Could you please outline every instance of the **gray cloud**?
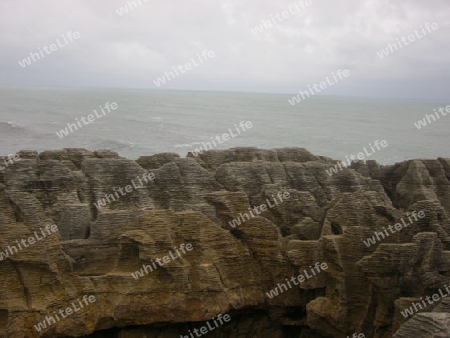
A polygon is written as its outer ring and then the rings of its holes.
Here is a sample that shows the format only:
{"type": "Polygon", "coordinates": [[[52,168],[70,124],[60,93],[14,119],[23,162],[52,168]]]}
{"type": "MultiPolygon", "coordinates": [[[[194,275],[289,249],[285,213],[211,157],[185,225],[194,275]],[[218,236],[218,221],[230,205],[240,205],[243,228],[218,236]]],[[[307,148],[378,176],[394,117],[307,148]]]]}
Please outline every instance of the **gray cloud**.
{"type": "Polygon", "coordinates": [[[160,87],[164,89],[201,89],[295,93],[311,84],[319,82],[339,68],[350,70],[351,76],[336,86],[327,89],[324,94],[448,98],[450,47],[450,6],[447,0],[438,0],[428,3],[422,1],[356,0],[343,0],[338,3],[322,0],[312,1],[312,5],[256,35],[250,29],[299,1],[245,0],[241,1],[167,0],[160,2],[140,0],[143,5],[120,17],[115,10],[128,3],[124,0],[114,0],[106,2],[57,0],[3,0],[0,4],[0,44],[3,48],[0,57],[0,85],[85,86],[130,87],[157,89],[153,81],[175,65],[184,64],[204,50],[213,50],[217,57],[160,87]],[[381,60],[375,53],[402,36],[407,36],[427,22],[438,22],[439,29],[381,60]],[[38,48],[52,43],[68,31],[79,31],[82,37],[25,68],[17,63],[38,48]]]}

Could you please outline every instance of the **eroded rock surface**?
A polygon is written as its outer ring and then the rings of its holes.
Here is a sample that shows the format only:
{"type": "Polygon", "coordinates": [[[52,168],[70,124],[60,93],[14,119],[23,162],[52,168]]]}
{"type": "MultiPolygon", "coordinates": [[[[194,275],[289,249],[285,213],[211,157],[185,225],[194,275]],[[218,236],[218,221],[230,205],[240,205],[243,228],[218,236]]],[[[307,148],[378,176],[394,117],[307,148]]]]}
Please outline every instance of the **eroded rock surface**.
{"type": "Polygon", "coordinates": [[[220,314],[229,313],[232,321],[208,333],[212,337],[345,337],[359,331],[367,337],[447,337],[449,333],[449,308],[445,299],[406,319],[401,313],[414,301],[434,292],[450,280],[450,159],[412,160],[384,167],[373,161],[358,163],[331,176],[326,171],[337,162],[297,148],[264,150],[253,148],[206,151],[197,157],[190,154],[185,158],[169,153],[141,157],[136,162],[105,150],[67,149],[41,152],[21,151],[21,160],[0,172],[0,249],[3,254],[0,261],[0,337],[180,337],[220,314]],[[85,295],[95,295],[96,302],[39,332],[34,325],[85,295]],[[137,280],[131,275],[152,261],[185,243],[192,243],[193,250],[137,280]],[[329,268],[272,298],[266,294],[281,283],[306,271],[317,262],[325,262],[329,268]],[[368,247],[364,241],[413,212],[423,211],[426,216],[368,247]],[[56,224],[60,231],[16,253],[5,255],[19,240],[28,238],[48,224],[56,224]],[[156,178],[97,208],[94,203],[149,173],[156,178]],[[239,224],[231,222],[254,208],[274,199],[279,193],[288,192],[291,197],[239,224]]]}

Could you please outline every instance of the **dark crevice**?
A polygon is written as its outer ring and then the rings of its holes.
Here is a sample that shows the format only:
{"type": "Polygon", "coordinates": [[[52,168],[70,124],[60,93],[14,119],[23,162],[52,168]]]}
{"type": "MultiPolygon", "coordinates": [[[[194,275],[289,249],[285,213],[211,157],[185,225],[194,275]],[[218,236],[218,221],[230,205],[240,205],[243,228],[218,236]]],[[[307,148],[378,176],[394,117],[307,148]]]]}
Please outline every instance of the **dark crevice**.
{"type": "Polygon", "coordinates": [[[10,198],[9,197],[9,202],[14,212],[14,216],[16,221],[16,223],[23,223],[24,221],[24,214],[21,208],[10,198]]]}
{"type": "Polygon", "coordinates": [[[91,232],[91,228],[90,225],[87,225],[85,229],[85,234],[84,238],[87,239],[91,238],[90,237],[91,232]]]}
{"type": "Polygon", "coordinates": [[[230,230],[230,232],[234,237],[238,239],[242,239],[243,237],[243,232],[241,230],[237,229],[234,229],[230,230]]]}
{"type": "MultiPolygon", "coordinates": [[[[304,308],[298,307],[291,307],[285,315],[273,317],[266,311],[258,308],[248,308],[240,310],[232,310],[226,313],[231,317],[231,321],[225,322],[221,325],[215,326],[213,321],[217,316],[211,315],[209,322],[215,329],[208,331],[205,337],[272,337],[274,336],[288,338],[323,338],[323,336],[312,330],[304,324],[284,324],[284,321],[295,321],[300,318],[304,320],[305,314],[304,308]]],[[[157,323],[150,325],[119,327],[97,331],[89,335],[82,336],[86,338],[116,338],[124,336],[143,337],[186,337],[191,338],[190,331],[193,337],[200,337],[200,327],[207,327],[206,321],[194,321],[196,322],[178,323],[157,323]],[[194,329],[198,331],[198,335],[194,334],[194,329]]]]}
{"type": "Polygon", "coordinates": [[[376,214],[377,214],[384,217],[390,221],[390,222],[394,222],[396,221],[395,217],[392,216],[387,210],[385,206],[375,206],[373,207],[376,214]]]}
{"type": "Polygon", "coordinates": [[[287,307],[284,316],[287,318],[291,320],[300,320],[304,318],[306,318],[306,307],[287,307]]]}
{"type": "Polygon", "coordinates": [[[331,223],[331,228],[332,234],[336,235],[340,235],[344,233],[343,232],[342,228],[338,223],[332,222],[331,223]]]}
{"type": "Polygon", "coordinates": [[[380,175],[379,177],[372,177],[379,180],[386,194],[391,201],[394,208],[399,209],[399,205],[396,191],[396,187],[399,182],[404,178],[409,166],[409,162],[402,162],[386,168],[380,175]]]}

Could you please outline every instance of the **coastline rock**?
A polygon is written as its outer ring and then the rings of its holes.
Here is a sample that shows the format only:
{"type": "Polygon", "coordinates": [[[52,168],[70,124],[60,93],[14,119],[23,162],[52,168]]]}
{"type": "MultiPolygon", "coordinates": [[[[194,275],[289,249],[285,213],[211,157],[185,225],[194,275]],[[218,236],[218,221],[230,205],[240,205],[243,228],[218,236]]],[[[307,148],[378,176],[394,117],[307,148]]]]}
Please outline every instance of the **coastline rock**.
{"type": "Polygon", "coordinates": [[[171,153],[143,156],[134,162],[108,150],[91,151],[71,148],[41,152],[20,150],[21,160],[3,169],[0,179],[0,335],[10,337],[179,337],[205,325],[220,314],[229,314],[232,320],[207,333],[212,337],[344,337],[360,331],[367,337],[443,337],[449,334],[449,302],[445,299],[407,319],[400,313],[410,307],[413,301],[432,293],[450,281],[450,159],[412,160],[383,167],[374,161],[356,164],[330,176],[326,171],[338,162],[325,157],[316,156],[301,148],[270,149],[242,148],[208,151],[183,158],[171,153]],[[95,295],[95,303],[38,331],[34,326],[85,296],[95,295]],[[188,242],[194,248],[147,273],[142,268],[188,242]],[[20,249],[19,242],[34,237],[53,223],[59,231],[20,249]],[[386,233],[388,227],[409,218],[413,212],[423,211],[425,216],[395,232],[386,233]],[[297,284],[290,278],[310,275],[315,263],[326,263],[327,268],[297,284]],[[289,199],[274,201],[284,192],[289,193],[289,199]],[[376,241],[375,232],[385,233],[376,241]],[[152,173],[155,179],[141,180],[152,173]]]}

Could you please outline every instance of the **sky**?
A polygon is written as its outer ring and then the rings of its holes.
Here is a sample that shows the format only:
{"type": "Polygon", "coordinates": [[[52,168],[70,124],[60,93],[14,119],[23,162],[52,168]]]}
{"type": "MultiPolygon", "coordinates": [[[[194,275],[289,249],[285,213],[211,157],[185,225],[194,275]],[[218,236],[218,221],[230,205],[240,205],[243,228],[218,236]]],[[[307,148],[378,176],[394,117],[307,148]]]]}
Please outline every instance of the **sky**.
{"type": "Polygon", "coordinates": [[[279,0],[188,0],[134,0],[138,6],[119,15],[120,8],[128,6],[133,1],[119,0],[98,1],[94,0],[0,0],[0,86],[75,86],[161,89],[235,91],[295,94],[311,85],[319,83],[340,69],[350,71],[350,76],[323,90],[320,94],[354,96],[447,99],[450,86],[450,0],[425,1],[421,0],[398,1],[386,0],[312,0],[302,6],[301,1],[279,0]],[[203,51],[213,51],[215,56],[158,87],[154,82],[175,66],[186,64],[203,51]],[[78,32],[80,36],[23,68],[19,62],[42,49],[67,36],[68,32],[78,32]],[[414,33],[416,29],[422,37],[380,59],[377,52],[400,39],[414,33]],[[437,23],[438,28],[424,35],[421,29],[428,23],[437,23]],[[262,20],[272,19],[272,25],[261,26],[262,20]],[[263,29],[255,34],[256,25],[263,29]],[[286,10],[288,15],[280,16],[286,10]]]}

